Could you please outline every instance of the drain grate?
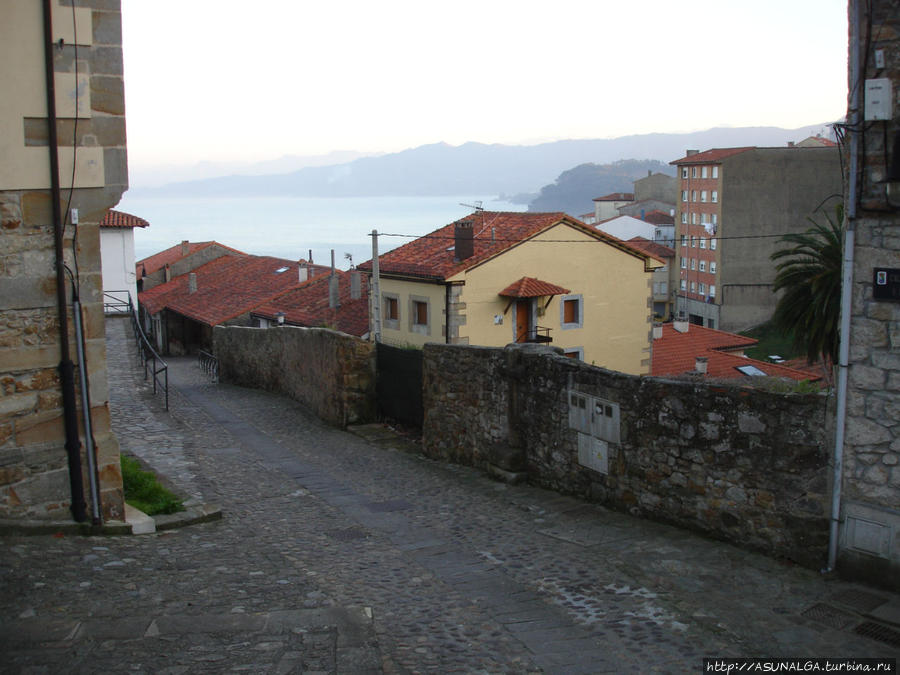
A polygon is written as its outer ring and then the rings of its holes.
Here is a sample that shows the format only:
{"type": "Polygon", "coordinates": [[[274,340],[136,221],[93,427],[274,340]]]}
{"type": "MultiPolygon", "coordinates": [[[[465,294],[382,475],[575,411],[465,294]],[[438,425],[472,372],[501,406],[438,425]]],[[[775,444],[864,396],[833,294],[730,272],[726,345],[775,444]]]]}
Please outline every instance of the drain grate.
{"type": "Polygon", "coordinates": [[[391,512],[407,510],[412,508],[412,504],[410,502],[403,500],[386,500],[388,501],[376,502],[369,502],[366,506],[371,512],[391,512]]]}
{"type": "Polygon", "coordinates": [[[854,633],[900,648],[900,632],[889,627],[869,621],[861,624],[854,629],[854,633]]]}
{"type": "Polygon", "coordinates": [[[825,604],[819,603],[802,612],[802,616],[809,618],[837,629],[843,629],[852,623],[856,620],[854,616],[848,613],[825,604]]]}
{"type": "Polygon", "coordinates": [[[855,589],[848,589],[833,596],[832,600],[863,613],[869,612],[888,601],[879,595],[864,591],[855,589]]]}
{"type": "Polygon", "coordinates": [[[345,529],[337,529],[326,531],[326,533],[329,537],[338,541],[352,541],[361,539],[365,539],[368,535],[365,531],[357,528],[349,528],[345,529]]]}

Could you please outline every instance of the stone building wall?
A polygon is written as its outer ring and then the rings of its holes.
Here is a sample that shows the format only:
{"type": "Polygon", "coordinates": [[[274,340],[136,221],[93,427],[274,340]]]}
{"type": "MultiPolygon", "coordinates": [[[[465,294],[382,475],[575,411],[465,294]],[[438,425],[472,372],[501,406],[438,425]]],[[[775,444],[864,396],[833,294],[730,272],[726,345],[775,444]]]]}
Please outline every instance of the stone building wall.
{"type": "Polygon", "coordinates": [[[515,346],[499,349],[427,344],[424,351],[424,450],[427,455],[526,478],[534,484],[597,501],[614,508],[697,530],[734,543],[819,568],[825,561],[828,536],[828,399],[823,395],[775,394],[737,386],[638,377],[612,372],[559,356],[548,348],[515,346]],[[586,446],[592,440],[571,427],[569,408],[572,393],[618,408],[620,442],[586,446]],[[595,460],[604,453],[607,473],[601,473],[595,460]]]}
{"type": "MultiPolygon", "coordinates": [[[[838,562],[841,572],[881,583],[893,580],[893,586],[900,589],[900,302],[873,299],[873,273],[875,268],[900,269],[900,176],[895,176],[890,200],[886,188],[887,173],[892,165],[900,172],[897,138],[900,134],[900,21],[895,4],[887,0],[872,0],[872,33],[878,40],[866,45],[867,17],[862,10],[860,61],[868,66],[861,79],[884,78],[891,80],[893,91],[893,112],[891,121],[867,121],[859,127],[859,198],[856,218],[852,224],[855,234],[848,393],[844,455],[841,545],[838,562]],[[876,49],[881,51],[885,68],[876,67],[876,49]]],[[[849,158],[848,143],[853,128],[845,129],[845,157],[849,158]]]]}
{"type": "MultiPolygon", "coordinates": [[[[6,149],[0,158],[0,328],[0,518],[68,519],[71,505],[59,370],[61,360],[53,224],[49,171],[49,139],[46,108],[41,3],[0,3],[0,79],[7,102],[0,119],[6,149]]],[[[117,204],[127,185],[120,12],[117,0],[53,2],[54,40],[64,40],[54,51],[59,122],[59,155],[62,180],[61,211],[68,205],[79,210],[79,225],[65,227],[65,264],[77,282],[83,310],[91,415],[99,478],[101,510],[105,519],[124,519],[118,444],[111,431],[109,418],[99,237],[99,224],[107,209],[117,204]],[[76,110],[74,89],[80,91],[76,110]]],[[[67,312],[71,360],[76,363],[76,395],[81,423],[72,303],[67,312]]],[[[81,460],[88,515],[91,510],[84,435],[81,431],[81,460]]]]}
{"type": "Polygon", "coordinates": [[[373,421],[375,417],[375,347],[374,343],[326,329],[287,326],[269,329],[217,326],[213,330],[213,352],[219,360],[219,374],[222,381],[284,394],[304,403],[321,418],[340,427],[373,421]]]}

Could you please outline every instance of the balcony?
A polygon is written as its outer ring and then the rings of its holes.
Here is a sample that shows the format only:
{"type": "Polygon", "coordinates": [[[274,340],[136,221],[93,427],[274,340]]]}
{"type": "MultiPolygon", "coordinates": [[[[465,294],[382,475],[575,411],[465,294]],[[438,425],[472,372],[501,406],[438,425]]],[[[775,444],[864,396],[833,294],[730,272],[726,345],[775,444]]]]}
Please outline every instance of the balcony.
{"type": "Polygon", "coordinates": [[[516,342],[521,343],[548,343],[552,342],[552,338],[550,335],[550,328],[538,326],[534,326],[536,327],[519,334],[517,337],[516,342]]]}

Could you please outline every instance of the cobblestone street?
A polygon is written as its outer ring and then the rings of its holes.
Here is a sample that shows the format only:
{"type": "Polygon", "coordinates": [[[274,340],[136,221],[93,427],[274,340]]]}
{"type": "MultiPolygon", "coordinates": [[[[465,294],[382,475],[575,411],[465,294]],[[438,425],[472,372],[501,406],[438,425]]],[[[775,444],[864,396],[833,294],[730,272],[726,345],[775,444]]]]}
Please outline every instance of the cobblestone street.
{"type": "Polygon", "coordinates": [[[900,599],[891,593],[847,583],[686,532],[532,487],[500,484],[472,469],[430,461],[414,453],[324,425],[297,403],[269,393],[207,382],[194,359],[170,359],[170,412],[145,384],[126,320],[106,319],[113,427],[123,450],[151,466],[192,504],[218,504],[224,519],[149,535],[108,537],[6,536],[0,539],[1,672],[305,673],[533,673],[700,672],[703,656],[898,657],[900,644],[859,634],[854,629],[873,620],[900,633],[900,599]]]}

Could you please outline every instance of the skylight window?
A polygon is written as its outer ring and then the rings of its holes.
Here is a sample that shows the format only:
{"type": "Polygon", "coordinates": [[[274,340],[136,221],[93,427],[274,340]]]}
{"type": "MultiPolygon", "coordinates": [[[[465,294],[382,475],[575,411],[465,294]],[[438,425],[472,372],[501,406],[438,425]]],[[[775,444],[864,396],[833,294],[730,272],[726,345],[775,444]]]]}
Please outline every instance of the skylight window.
{"type": "Polygon", "coordinates": [[[288,270],[290,268],[286,266],[282,267],[281,267],[276,270],[275,271],[276,274],[280,274],[288,270]]]}
{"type": "Polygon", "coordinates": [[[751,365],[745,365],[743,366],[736,367],[736,369],[745,375],[753,377],[760,376],[766,376],[766,373],[761,370],[755,366],[751,365]]]}

